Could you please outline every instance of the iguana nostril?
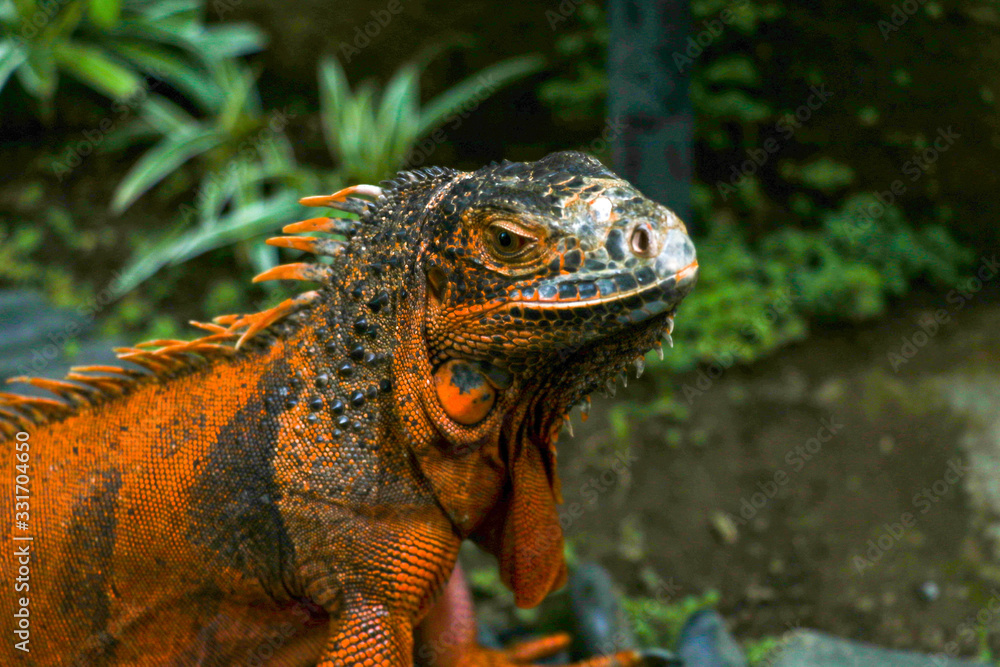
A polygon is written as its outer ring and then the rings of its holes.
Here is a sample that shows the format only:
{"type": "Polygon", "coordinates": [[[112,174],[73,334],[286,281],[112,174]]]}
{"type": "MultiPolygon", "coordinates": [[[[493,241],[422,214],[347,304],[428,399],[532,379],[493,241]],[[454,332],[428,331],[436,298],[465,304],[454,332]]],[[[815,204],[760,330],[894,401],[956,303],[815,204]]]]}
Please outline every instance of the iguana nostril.
{"type": "Polygon", "coordinates": [[[655,256],[656,252],[655,246],[653,238],[653,233],[648,224],[642,223],[634,228],[630,237],[630,248],[633,254],[641,257],[648,258],[655,256]]]}

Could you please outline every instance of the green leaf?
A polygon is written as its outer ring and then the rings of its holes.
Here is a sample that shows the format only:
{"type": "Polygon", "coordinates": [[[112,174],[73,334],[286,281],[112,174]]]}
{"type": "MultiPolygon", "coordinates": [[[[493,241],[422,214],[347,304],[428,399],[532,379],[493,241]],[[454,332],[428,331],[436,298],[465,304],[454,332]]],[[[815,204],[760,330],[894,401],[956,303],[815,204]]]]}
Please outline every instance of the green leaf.
{"type": "Polygon", "coordinates": [[[130,146],[142,143],[151,143],[162,136],[162,133],[139,118],[131,118],[120,124],[115,126],[114,130],[106,135],[104,140],[97,149],[100,153],[109,153],[122,150],[130,146]]]}
{"type": "Polygon", "coordinates": [[[89,16],[94,25],[100,28],[105,29],[111,28],[118,23],[121,9],[120,0],[89,0],[88,10],[89,16]]]}
{"type": "Polygon", "coordinates": [[[86,7],[84,2],[78,1],[69,4],[65,4],[61,10],[53,16],[49,20],[40,31],[38,37],[33,41],[37,43],[47,45],[56,44],[69,40],[71,35],[77,30],[84,18],[86,7]]]}
{"type": "Polygon", "coordinates": [[[7,39],[0,43],[0,91],[2,91],[8,80],[15,70],[23,64],[27,57],[24,49],[14,39],[7,39]]]}
{"type": "Polygon", "coordinates": [[[16,70],[19,82],[29,94],[37,99],[50,100],[55,92],[58,80],[58,71],[55,63],[48,53],[38,49],[33,49],[27,53],[27,57],[16,70]]]}
{"type": "Polygon", "coordinates": [[[173,46],[207,63],[209,62],[201,51],[199,39],[203,32],[196,26],[186,25],[179,21],[170,20],[166,21],[155,21],[124,19],[114,30],[115,39],[129,38],[150,43],[173,46]]]}
{"type": "Polygon", "coordinates": [[[731,86],[756,87],[760,85],[760,74],[752,60],[743,54],[721,57],[704,68],[702,75],[705,81],[718,85],[731,86]]]}
{"type": "Polygon", "coordinates": [[[196,119],[174,103],[161,96],[149,96],[140,107],[140,116],[143,121],[162,135],[166,135],[187,130],[198,125],[196,119]]]}
{"type": "Polygon", "coordinates": [[[419,95],[419,72],[414,66],[405,66],[398,71],[390,81],[382,96],[375,122],[376,141],[380,141],[379,153],[384,159],[383,169],[387,172],[379,177],[387,176],[401,165],[406,157],[406,153],[418,137],[420,122],[419,95]]]}
{"type": "Polygon", "coordinates": [[[187,161],[221,144],[225,139],[213,128],[194,128],[174,135],[169,135],[141,157],[117,187],[111,205],[112,211],[119,213],[126,209],[143,194],[187,161]]]}
{"type": "Polygon", "coordinates": [[[201,9],[204,4],[203,0],[158,0],[154,2],[129,2],[129,8],[133,9],[146,20],[154,22],[161,22],[171,19],[184,19],[195,20],[200,18],[201,9]]]}
{"type": "Polygon", "coordinates": [[[299,211],[298,196],[287,189],[270,197],[234,211],[210,227],[199,227],[171,237],[159,243],[140,258],[126,266],[116,284],[117,297],[133,289],[165,266],[178,264],[220,247],[266,233],[299,211]]]}
{"type": "Polygon", "coordinates": [[[141,77],[133,70],[113,60],[98,48],[78,43],[60,43],[53,48],[54,58],[65,71],[90,87],[113,99],[126,98],[136,93],[142,85],[141,77]]]}
{"type": "Polygon", "coordinates": [[[246,23],[232,23],[223,25],[216,25],[207,27],[199,40],[200,50],[209,61],[220,61],[239,57],[258,52],[266,46],[268,41],[266,33],[252,24],[246,23]]]}
{"type": "Polygon", "coordinates": [[[118,40],[111,47],[126,60],[148,74],[168,82],[198,104],[204,110],[219,108],[222,102],[222,92],[217,84],[208,73],[191,62],[164,49],[145,43],[133,41],[118,40]]]}
{"type": "Polygon", "coordinates": [[[419,103],[419,77],[423,62],[406,65],[396,72],[379,96],[373,86],[366,84],[352,91],[340,63],[330,57],[321,61],[319,77],[322,126],[328,149],[343,175],[351,180],[376,181],[389,176],[403,164],[418,138],[434,129],[460,106],[472,100],[485,99],[497,88],[516,78],[537,70],[544,61],[538,56],[526,56],[505,61],[487,68],[436,98],[421,111],[419,103]]]}
{"type": "Polygon", "coordinates": [[[5,24],[8,30],[13,32],[17,24],[21,22],[22,13],[19,10],[19,2],[16,0],[14,2],[4,3],[0,3],[0,24],[5,24]]]}
{"type": "Polygon", "coordinates": [[[260,114],[260,103],[256,86],[257,75],[236,61],[232,61],[219,66],[217,72],[223,92],[223,104],[217,111],[216,123],[221,127],[232,133],[236,131],[241,120],[248,115],[254,116],[260,114]]]}
{"type": "Polygon", "coordinates": [[[335,160],[341,160],[339,151],[334,149],[339,143],[339,119],[343,113],[343,106],[351,95],[344,71],[336,59],[326,58],[320,62],[319,81],[319,86],[322,128],[331,157],[335,160]]]}

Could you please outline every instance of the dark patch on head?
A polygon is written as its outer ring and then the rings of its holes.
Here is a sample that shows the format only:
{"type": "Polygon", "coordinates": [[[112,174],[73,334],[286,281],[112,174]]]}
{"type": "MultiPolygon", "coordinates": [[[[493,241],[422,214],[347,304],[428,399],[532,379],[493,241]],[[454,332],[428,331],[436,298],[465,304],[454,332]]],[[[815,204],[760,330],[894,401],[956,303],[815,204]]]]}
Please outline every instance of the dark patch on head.
{"type": "MultiPolygon", "coordinates": [[[[232,567],[248,577],[257,579],[263,587],[277,597],[279,588],[288,588],[288,575],[293,555],[293,546],[277,504],[282,492],[275,480],[274,449],[280,430],[279,418],[284,411],[284,402],[264,400],[267,395],[294,374],[287,363],[282,361],[276,363],[260,380],[255,390],[248,393],[248,402],[221,430],[217,441],[211,448],[192,488],[188,508],[191,524],[188,537],[193,543],[204,547],[216,567],[232,567]]],[[[287,399],[297,398],[300,389],[293,389],[287,399]]]]}
{"type": "Polygon", "coordinates": [[[108,470],[101,473],[86,495],[74,507],[67,531],[67,553],[72,556],[57,576],[61,586],[60,612],[87,630],[90,640],[81,647],[77,662],[84,664],[100,664],[111,659],[117,642],[106,630],[110,615],[113,555],[116,537],[116,511],[122,477],[118,470],[108,470]]]}
{"type": "Polygon", "coordinates": [[[609,257],[613,260],[620,262],[625,259],[625,248],[624,235],[620,229],[614,228],[609,232],[605,246],[609,257]]]}
{"type": "MultiPolygon", "coordinates": [[[[563,151],[550,154],[535,163],[527,163],[530,168],[529,177],[535,179],[549,179],[553,182],[568,175],[571,179],[577,177],[602,178],[618,178],[593,156],[577,151],[563,151]]],[[[573,182],[574,187],[584,184],[581,178],[578,182],[573,182]]]]}

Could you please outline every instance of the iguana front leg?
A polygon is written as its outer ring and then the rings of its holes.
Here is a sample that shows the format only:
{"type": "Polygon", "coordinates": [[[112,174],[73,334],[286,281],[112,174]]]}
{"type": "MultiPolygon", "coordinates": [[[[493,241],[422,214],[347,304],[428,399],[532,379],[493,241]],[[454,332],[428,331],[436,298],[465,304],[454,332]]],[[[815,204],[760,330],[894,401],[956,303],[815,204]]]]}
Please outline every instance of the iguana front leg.
{"type": "Polygon", "coordinates": [[[409,621],[382,604],[357,601],[346,612],[331,635],[317,667],[344,667],[362,665],[369,667],[407,667],[412,665],[412,627],[409,621]]]}
{"type": "MultiPolygon", "coordinates": [[[[571,637],[563,633],[521,643],[503,650],[486,649],[478,644],[476,623],[472,599],[461,567],[456,565],[445,591],[416,631],[415,663],[419,667],[504,667],[528,664],[551,656],[568,647],[571,637]]],[[[575,663],[572,667],[628,667],[645,664],[644,658],[634,651],[622,651],[610,656],[602,656],[575,663]]]]}
{"type": "MultiPolygon", "coordinates": [[[[426,614],[445,585],[456,561],[460,542],[448,520],[432,505],[424,506],[412,498],[407,506],[399,495],[387,501],[388,508],[374,510],[354,509],[344,523],[350,529],[325,533],[313,530],[300,542],[298,552],[302,557],[299,573],[307,597],[329,614],[329,635],[317,663],[319,667],[409,667],[413,665],[413,627],[426,614]]],[[[311,515],[297,514],[296,518],[306,527],[311,515]]]]}

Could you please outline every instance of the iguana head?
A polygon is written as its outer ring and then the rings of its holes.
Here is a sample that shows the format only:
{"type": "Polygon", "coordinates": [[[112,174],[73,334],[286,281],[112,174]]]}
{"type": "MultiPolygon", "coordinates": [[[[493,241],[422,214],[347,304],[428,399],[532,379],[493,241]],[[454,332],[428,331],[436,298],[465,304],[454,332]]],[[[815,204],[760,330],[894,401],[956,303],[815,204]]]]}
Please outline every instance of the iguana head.
{"type": "MultiPolygon", "coordinates": [[[[593,158],[578,152],[563,152],[533,163],[506,163],[457,176],[440,191],[427,247],[420,263],[427,280],[426,338],[429,357],[437,370],[453,360],[468,362],[502,393],[507,381],[517,382],[520,393],[545,394],[548,406],[556,414],[631,366],[671,330],[675,308],[693,286],[698,272],[694,247],[683,224],[671,210],[648,199],[593,158]]],[[[465,423],[475,423],[489,414],[485,406],[468,410],[459,399],[444,408],[465,423]]],[[[460,372],[455,382],[470,381],[465,366],[450,365],[460,372]]]]}
{"type": "Polygon", "coordinates": [[[502,575],[522,605],[534,605],[562,579],[562,541],[555,506],[559,494],[554,462],[556,437],[568,410],[624,371],[629,371],[672,330],[675,309],[694,284],[699,264],[684,225],[671,210],[648,199],[593,158],[579,152],[563,152],[532,163],[501,163],[467,173],[437,168],[403,173],[378,187],[363,186],[310,202],[359,212],[362,222],[333,272],[334,280],[358,305],[355,312],[337,314],[342,326],[352,326],[358,336],[381,340],[383,327],[392,327],[395,409],[426,473],[459,530],[479,540],[500,558],[502,575]],[[435,446],[424,445],[430,432],[438,433],[435,446]]]}

